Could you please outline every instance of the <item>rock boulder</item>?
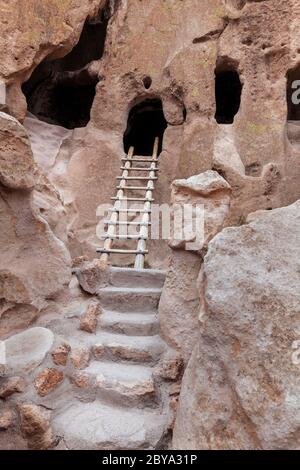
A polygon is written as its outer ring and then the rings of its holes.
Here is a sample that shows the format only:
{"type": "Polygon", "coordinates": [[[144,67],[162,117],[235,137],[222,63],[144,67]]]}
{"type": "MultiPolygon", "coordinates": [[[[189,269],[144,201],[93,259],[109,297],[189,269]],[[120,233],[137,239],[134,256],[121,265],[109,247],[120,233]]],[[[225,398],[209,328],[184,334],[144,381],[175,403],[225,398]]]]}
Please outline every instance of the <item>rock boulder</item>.
{"type": "Polygon", "coordinates": [[[183,449],[300,449],[299,427],[300,417],[299,395],[300,385],[299,363],[297,356],[300,334],[300,200],[291,206],[266,213],[247,225],[225,229],[212,240],[204,261],[203,278],[204,307],[201,317],[201,333],[184,376],[174,434],[173,447],[183,449]]]}

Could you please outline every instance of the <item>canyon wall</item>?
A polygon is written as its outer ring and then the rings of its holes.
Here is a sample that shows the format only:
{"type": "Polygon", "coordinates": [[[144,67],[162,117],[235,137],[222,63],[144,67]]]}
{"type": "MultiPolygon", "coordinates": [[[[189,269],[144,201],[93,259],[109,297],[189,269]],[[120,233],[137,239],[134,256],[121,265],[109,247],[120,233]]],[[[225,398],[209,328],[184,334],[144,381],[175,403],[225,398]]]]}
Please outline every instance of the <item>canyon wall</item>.
{"type": "MultiPolygon", "coordinates": [[[[161,335],[188,365],[184,377],[173,446],[189,448],[236,448],[297,447],[296,426],[291,409],[296,400],[291,390],[295,375],[293,367],[276,355],[277,340],[270,344],[282,375],[276,378],[274,370],[268,370],[263,341],[255,329],[260,314],[270,320],[269,327],[275,330],[284,318],[281,335],[293,340],[288,309],[299,301],[281,292],[277,305],[269,292],[247,321],[240,316],[242,309],[251,310],[252,284],[239,285],[239,279],[229,288],[238,291],[221,306],[219,296],[233,273],[251,272],[251,279],[259,274],[259,257],[274,257],[285,246],[275,265],[264,266],[264,283],[279,290],[278,271],[288,269],[289,280],[298,269],[293,260],[298,238],[295,231],[288,245],[281,246],[274,233],[284,231],[277,219],[283,217],[291,231],[296,227],[298,204],[264,216],[263,221],[244,227],[248,214],[258,210],[271,210],[292,204],[300,198],[300,137],[297,114],[290,110],[287,89],[289,78],[300,79],[299,21],[300,0],[249,1],[245,0],[22,0],[0,1],[0,211],[1,223],[0,246],[0,334],[3,339],[50,316],[49,324],[59,331],[62,311],[87,303],[86,295],[80,291],[72,274],[80,256],[87,262],[96,257],[95,251],[103,242],[96,237],[97,207],[111,202],[124,153],[123,139],[131,110],[146,103],[161,102],[166,125],[164,132],[155,200],[159,204],[172,204],[182,197],[203,203],[209,215],[218,212],[203,246],[189,252],[184,241],[169,244],[169,240],[149,241],[148,267],[167,269],[167,278],[160,303],[161,335]],[[222,198],[202,185],[200,189],[191,176],[211,175],[212,170],[220,185],[222,198]],[[269,242],[256,253],[256,244],[245,261],[249,232],[259,241],[270,225],[275,227],[269,242]],[[72,107],[72,98],[55,92],[57,86],[70,86],[84,95],[77,102],[85,109],[72,107]],[[205,416],[208,378],[213,382],[211,395],[216,402],[226,394],[228,409],[220,409],[212,403],[205,416]],[[265,400],[257,410],[245,391],[248,386],[265,400]],[[212,379],[234,355],[232,370],[222,371],[222,384],[212,379]],[[267,437],[264,424],[256,417],[260,414],[275,431],[267,437]],[[258,353],[242,344],[252,342],[263,353],[258,365],[258,353]],[[258,376],[250,379],[245,372],[254,363],[258,376]],[[227,330],[230,346],[216,334],[223,329],[227,330]],[[68,125],[53,119],[58,107],[68,125]],[[235,104],[227,116],[224,102],[228,105],[228,93],[235,104]],[[277,428],[272,406],[278,406],[280,421],[277,428]],[[226,89],[226,77],[237,85],[234,91],[226,89]],[[223,251],[229,251],[228,271],[224,267],[223,251]],[[198,316],[204,315],[209,334],[205,332],[198,316]],[[216,101],[216,90],[221,96],[221,112],[216,101]],[[269,302],[279,314],[272,318],[269,302]],[[282,429],[284,412],[288,417],[286,428],[282,429]],[[244,430],[239,440],[236,436],[239,425],[244,430]],[[226,226],[234,227],[212,238],[226,226]],[[199,428],[194,416],[206,425],[199,428]],[[95,41],[94,30],[99,32],[99,43],[95,41]],[[231,243],[240,247],[237,256],[231,243]],[[286,388],[276,382],[287,380],[286,388]],[[222,237],[230,237],[221,247],[222,237]],[[211,294],[209,280],[215,283],[211,294]],[[275,278],[268,279],[269,268],[275,278]],[[234,324],[239,332],[231,332],[234,324]],[[220,422],[214,421],[220,412],[220,422]]],[[[116,256],[113,264],[130,266],[133,258],[116,256]]]]}

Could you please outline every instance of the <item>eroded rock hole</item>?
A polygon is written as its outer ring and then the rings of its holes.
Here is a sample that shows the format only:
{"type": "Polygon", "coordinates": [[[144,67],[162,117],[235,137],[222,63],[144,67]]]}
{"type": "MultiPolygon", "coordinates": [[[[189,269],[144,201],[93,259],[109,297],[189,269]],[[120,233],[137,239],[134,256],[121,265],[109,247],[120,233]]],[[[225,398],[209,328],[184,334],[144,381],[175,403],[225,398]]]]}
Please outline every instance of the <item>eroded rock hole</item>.
{"type": "Polygon", "coordinates": [[[147,156],[152,155],[155,137],[159,137],[159,154],[162,150],[163,137],[166,127],[167,129],[167,122],[164,116],[162,101],[159,99],[148,99],[132,108],[129,114],[127,128],[124,137],[124,150],[127,154],[130,147],[134,146],[136,155],[142,155],[147,156]]]}
{"type": "Polygon", "coordinates": [[[232,124],[234,120],[235,115],[238,113],[240,106],[242,89],[242,85],[240,80],[239,75],[236,71],[232,70],[219,70],[217,69],[215,73],[215,84],[216,106],[216,112],[215,117],[216,121],[220,124],[232,124]]]}
{"type": "Polygon", "coordinates": [[[36,68],[31,77],[23,86],[23,91],[26,97],[29,111],[41,120],[53,124],[57,124],[69,129],[86,126],[90,119],[90,112],[93,102],[98,81],[97,67],[93,66],[93,61],[99,60],[103,56],[109,13],[105,9],[98,17],[92,20],[86,20],[79,42],[71,52],[63,58],[55,60],[45,60],[36,68]]]}
{"type": "Polygon", "coordinates": [[[143,78],[143,82],[145,89],[149,89],[150,88],[152,84],[152,80],[150,76],[147,76],[143,78]]]}

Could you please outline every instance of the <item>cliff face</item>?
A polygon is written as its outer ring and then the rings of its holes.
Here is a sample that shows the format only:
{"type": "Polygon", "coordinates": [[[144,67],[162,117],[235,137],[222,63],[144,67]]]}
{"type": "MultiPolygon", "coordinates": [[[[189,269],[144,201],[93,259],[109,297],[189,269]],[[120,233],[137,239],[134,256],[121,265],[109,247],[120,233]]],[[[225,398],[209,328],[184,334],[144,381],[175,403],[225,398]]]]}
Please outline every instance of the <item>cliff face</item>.
{"type": "MultiPolygon", "coordinates": [[[[168,344],[179,352],[187,364],[195,345],[199,349],[198,311],[205,294],[196,281],[209,240],[224,226],[243,225],[249,213],[262,209],[274,209],[294,203],[300,196],[300,136],[297,109],[291,104],[292,82],[300,78],[299,24],[300,0],[249,1],[245,0],[42,0],[0,0],[0,221],[0,334],[5,337],[33,324],[45,314],[60,314],[69,302],[83,302],[72,277],[72,270],[81,255],[92,260],[101,241],[96,237],[96,226],[99,221],[98,206],[110,203],[124,152],[135,137],[135,126],[147,135],[147,128],[138,121],[147,112],[157,113],[157,131],[163,139],[160,157],[160,172],[155,191],[155,201],[160,204],[177,202],[171,191],[171,182],[214,170],[230,192],[230,201],[205,190],[197,195],[192,183],[180,200],[201,200],[211,215],[211,224],[204,249],[188,253],[184,244],[168,246],[167,241],[150,241],[148,263],[152,268],[168,268],[167,279],[160,304],[161,334],[168,344]]],[[[199,431],[192,421],[187,425],[182,417],[193,412],[185,402],[200,353],[194,352],[185,377],[178,420],[175,429],[175,446],[233,447],[239,444],[232,440],[208,443],[206,430],[197,438],[199,431]],[[186,442],[180,430],[187,428],[186,442]]],[[[257,446],[277,445],[285,438],[281,436],[269,442],[259,436],[257,446]]],[[[132,258],[116,257],[115,264],[130,265],[132,258]]],[[[141,153],[150,151],[139,139],[136,143],[141,153]]],[[[247,435],[241,445],[252,446],[247,435]]],[[[203,393],[196,386],[195,401],[203,393]]],[[[243,237],[242,229],[236,229],[237,236],[243,237]]]]}
{"type": "MultiPolygon", "coordinates": [[[[107,30],[100,33],[106,37],[104,52],[100,59],[92,62],[93,74],[99,81],[92,107],[90,123],[83,130],[73,132],[70,145],[64,152],[63,160],[67,159],[64,177],[68,192],[68,203],[72,221],[69,228],[74,256],[90,249],[90,255],[94,252],[94,227],[97,220],[95,212],[99,203],[107,203],[112,195],[111,179],[118,175],[129,109],[147,98],[161,98],[168,126],[164,134],[163,152],[161,156],[161,174],[156,193],[157,203],[169,202],[171,182],[177,178],[184,178],[212,168],[222,172],[233,188],[231,219],[233,223],[257,208],[272,208],[292,202],[299,197],[299,163],[297,142],[290,143],[287,137],[286,73],[297,65],[297,1],[235,2],[216,0],[199,2],[195,0],[176,1],[76,2],[68,2],[29,2],[26,8],[19,2],[3,7],[2,23],[1,74],[8,84],[7,102],[12,113],[22,120],[25,115],[26,103],[19,86],[28,79],[35,67],[45,59],[52,60],[61,57],[71,50],[79,39],[85,20],[89,17],[95,19],[106,5],[107,30]],[[220,78],[221,96],[232,93],[226,86],[226,73],[236,73],[242,86],[240,109],[230,126],[215,121],[215,69],[220,78]]],[[[166,248],[158,246],[150,264],[157,265],[166,248]]],[[[89,35],[82,35],[82,41],[86,43],[86,49],[98,47],[89,35]]],[[[59,153],[56,147],[51,155],[52,169],[59,153]]],[[[41,129],[41,139],[45,142],[46,130],[41,129]]],[[[226,116],[220,117],[219,122],[226,122],[226,116]]],[[[72,69],[77,68],[73,59],[72,69]]],[[[232,95],[232,101],[239,99],[232,95]]]]}

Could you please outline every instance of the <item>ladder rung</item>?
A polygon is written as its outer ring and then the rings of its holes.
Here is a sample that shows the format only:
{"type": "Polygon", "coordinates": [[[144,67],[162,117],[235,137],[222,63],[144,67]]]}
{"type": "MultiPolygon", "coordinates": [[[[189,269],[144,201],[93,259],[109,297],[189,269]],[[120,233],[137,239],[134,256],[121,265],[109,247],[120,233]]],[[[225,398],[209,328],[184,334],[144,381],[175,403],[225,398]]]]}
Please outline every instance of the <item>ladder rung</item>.
{"type": "Polygon", "coordinates": [[[111,197],[111,200],[122,201],[128,201],[145,202],[152,202],[155,200],[152,198],[137,198],[133,197],[129,198],[125,197],[122,198],[118,197],[111,197]]]}
{"type": "Polygon", "coordinates": [[[149,158],[129,158],[131,159],[126,158],[122,158],[122,161],[129,162],[150,162],[150,163],[154,162],[158,162],[158,160],[157,159],[149,158]]]}
{"type": "Polygon", "coordinates": [[[151,210],[139,209],[138,208],[134,209],[113,209],[112,208],[108,209],[108,212],[128,213],[134,213],[134,214],[138,213],[151,214],[152,211],[151,210]]]}
{"type": "Polygon", "coordinates": [[[114,249],[110,249],[101,248],[97,249],[98,254],[99,253],[106,254],[140,254],[144,255],[148,254],[148,250],[138,250],[114,249]]]}
{"type": "Polygon", "coordinates": [[[132,167],[128,168],[123,166],[119,169],[123,170],[138,171],[160,171],[159,168],[155,167],[156,168],[144,167],[146,168],[138,167],[132,167]]]}
{"type": "Polygon", "coordinates": [[[150,181],[159,179],[156,177],[134,177],[136,176],[126,177],[119,176],[115,179],[120,180],[134,180],[145,181],[150,180],[150,181]]]}
{"type": "Polygon", "coordinates": [[[103,223],[107,225],[115,225],[115,226],[119,225],[123,225],[142,226],[146,226],[151,225],[151,222],[130,222],[122,221],[112,222],[108,220],[103,221],[103,223]]]}
{"type": "Polygon", "coordinates": [[[141,186],[117,186],[117,189],[120,190],[120,189],[125,190],[131,190],[138,191],[136,190],[150,191],[154,191],[154,188],[147,187],[141,186]]]}
{"type": "Polygon", "coordinates": [[[115,240],[148,240],[148,238],[147,236],[135,235],[105,235],[100,238],[103,240],[108,240],[106,239],[115,240]]]}

